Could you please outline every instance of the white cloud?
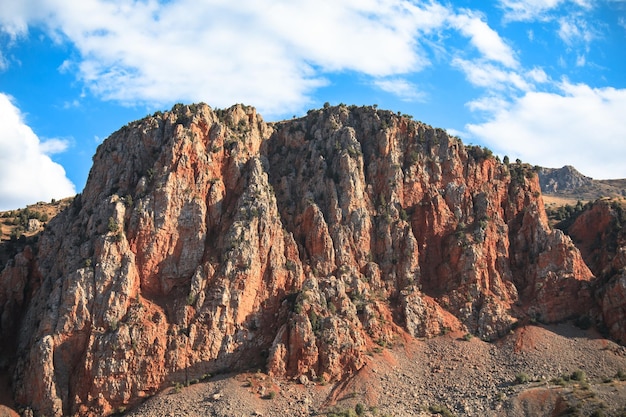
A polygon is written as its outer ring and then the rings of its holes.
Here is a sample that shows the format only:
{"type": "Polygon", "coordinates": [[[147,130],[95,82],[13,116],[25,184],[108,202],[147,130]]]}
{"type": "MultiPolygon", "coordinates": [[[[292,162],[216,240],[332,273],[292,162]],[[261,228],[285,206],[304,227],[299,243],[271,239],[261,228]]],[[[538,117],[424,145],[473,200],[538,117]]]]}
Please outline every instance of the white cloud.
{"type": "Polygon", "coordinates": [[[548,12],[564,4],[571,3],[581,8],[588,9],[593,6],[593,0],[506,0],[499,0],[500,6],[505,12],[504,20],[513,21],[522,21],[545,20],[549,20],[548,12]]]}
{"type": "Polygon", "coordinates": [[[381,79],[374,81],[374,85],[382,90],[395,95],[404,101],[423,101],[425,97],[424,93],[419,91],[417,87],[405,79],[399,78],[392,79],[381,79]]]}
{"type": "Polygon", "coordinates": [[[59,42],[70,42],[80,52],[75,58],[63,61],[56,70],[65,73],[75,73],[92,93],[103,99],[157,107],[176,101],[204,101],[220,108],[238,102],[253,104],[267,117],[305,109],[315,90],[328,84],[325,74],[351,71],[369,77],[372,83],[404,100],[420,100],[423,96],[405,81],[407,75],[431,65],[430,58],[421,45],[433,49],[432,37],[450,29],[460,32],[476,49],[483,60],[510,68],[520,67],[515,52],[486,22],[483,15],[467,10],[455,11],[436,2],[421,4],[408,0],[338,0],[329,4],[313,0],[242,0],[236,3],[219,0],[200,2],[185,0],[162,2],[151,0],[128,2],[97,0],[74,2],[66,0],[22,0],[0,18],[0,28],[15,37],[25,34],[29,26],[43,27],[51,37],[59,42]]]}
{"type": "Polygon", "coordinates": [[[63,151],[67,145],[66,141],[54,139],[42,142],[24,122],[20,112],[5,94],[0,93],[0,210],[4,210],[20,208],[37,201],[47,201],[53,198],[62,198],[76,194],[75,187],[66,176],[63,167],[50,159],[49,154],[63,151]]]}
{"type": "Polygon", "coordinates": [[[543,69],[535,67],[531,70],[527,72],[527,76],[532,80],[538,83],[544,83],[550,80],[548,76],[543,69]]]}
{"type": "Polygon", "coordinates": [[[487,60],[497,62],[507,67],[517,67],[518,63],[514,53],[510,46],[500,37],[498,33],[489,27],[490,26],[479,17],[470,12],[466,12],[463,14],[459,14],[450,18],[452,25],[460,31],[464,35],[470,38],[470,42],[476,47],[487,60]]]}
{"type": "Polygon", "coordinates": [[[531,85],[520,74],[515,71],[511,71],[502,69],[497,66],[481,61],[470,61],[459,58],[455,58],[452,62],[453,66],[457,67],[464,72],[469,82],[478,87],[483,87],[492,90],[499,90],[504,91],[512,88],[525,91],[531,89],[531,85]]]}
{"type": "Polygon", "coordinates": [[[67,150],[68,146],[68,141],[64,139],[54,138],[40,141],[39,148],[42,154],[49,155],[61,153],[67,150]]]}
{"type": "Polygon", "coordinates": [[[581,44],[588,46],[597,36],[584,19],[573,17],[564,17],[559,19],[559,26],[558,35],[565,44],[571,47],[581,44]]]}
{"type": "Polygon", "coordinates": [[[79,61],[64,61],[59,71],[76,71],[91,91],[102,98],[131,103],[141,102],[156,106],[174,101],[205,101],[219,107],[238,102],[253,104],[266,116],[305,107],[315,89],[327,84],[324,73],[354,71],[373,78],[390,77],[417,71],[430,64],[419,43],[419,37],[443,26],[450,12],[435,2],[421,7],[408,0],[343,0],[327,3],[312,0],[274,1],[243,0],[235,3],[218,0],[202,2],[183,0],[162,3],[152,0],[129,2],[114,2],[103,0],[72,2],[65,0],[23,0],[0,20],[4,32],[18,36],[26,31],[27,25],[47,26],[50,36],[71,41],[80,53],[79,61]]]}
{"type": "Polygon", "coordinates": [[[11,39],[15,39],[27,31],[27,21],[32,13],[37,13],[37,9],[31,9],[31,7],[36,7],[38,6],[37,2],[27,1],[2,1],[2,13],[0,13],[0,25],[2,28],[2,32],[8,34],[11,39]]]}
{"type": "Polygon", "coordinates": [[[607,178],[626,177],[626,165],[623,160],[626,153],[626,119],[623,112],[626,107],[626,89],[604,88],[592,88],[584,84],[572,84],[565,80],[559,83],[559,93],[535,92],[528,92],[510,104],[495,111],[490,121],[479,124],[470,124],[465,127],[469,132],[497,153],[547,167],[560,167],[567,164],[573,165],[583,173],[598,179],[607,178]]]}
{"type": "MultiPolygon", "coordinates": [[[[533,137],[528,132],[559,141],[561,131],[578,135],[590,126],[599,131],[608,129],[598,122],[619,102],[623,90],[597,89],[570,89],[576,86],[563,81],[554,94],[554,83],[541,67],[525,68],[513,46],[487,23],[485,16],[477,12],[410,0],[338,0],[331,3],[311,0],[242,0],[235,3],[224,0],[123,1],[101,0],[21,0],[7,5],[0,14],[0,30],[16,40],[34,26],[44,29],[53,40],[72,44],[77,53],[57,68],[59,72],[74,73],[84,82],[87,91],[101,98],[134,104],[163,105],[176,101],[205,101],[218,108],[240,102],[255,105],[266,117],[296,113],[307,106],[316,89],[328,84],[327,75],[333,73],[353,73],[365,78],[365,82],[404,100],[421,101],[425,96],[411,81],[415,73],[435,63],[450,63],[463,72],[471,85],[482,89],[485,95],[466,103],[471,110],[483,112],[492,118],[486,123],[471,125],[471,133],[487,140],[509,136],[517,138],[517,143],[503,143],[510,154],[522,148],[521,138],[533,137]],[[459,32],[466,41],[461,44],[451,40],[450,32],[459,32]],[[540,86],[553,92],[535,92],[540,86]],[[487,132],[487,128],[497,131],[497,135],[487,132]]],[[[552,57],[565,67],[564,52],[578,57],[577,63],[587,65],[589,43],[600,35],[580,9],[592,7],[592,0],[499,0],[507,21],[547,20],[568,48],[552,57]]],[[[543,41],[536,27],[527,31],[528,39],[539,44],[543,41]]],[[[530,149],[517,155],[528,160],[538,145],[526,138],[530,149]]],[[[41,155],[54,149],[51,141],[47,149],[37,148],[41,155]]],[[[549,155],[567,154],[572,147],[564,150],[549,155]]],[[[64,105],[71,107],[80,103],[67,101],[64,105]]]]}
{"type": "Polygon", "coordinates": [[[330,3],[308,0],[245,0],[235,3],[218,0],[203,2],[180,0],[161,3],[155,0],[124,2],[97,0],[74,2],[63,0],[24,0],[0,20],[3,30],[16,36],[24,33],[30,24],[45,27],[52,38],[72,43],[80,53],[77,58],[64,60],[57,70],[61,72],[75,72],[91,92],[104,99],[156,107],[176,101],[204,101],[220,108],[238,102],[253,104],[267,117],[305,108],[315,90],[328,84],[324,74],[350,71],[370,77],[372,83],[404,100],[418,100],[423,98],[416,88],[405,81],[406,75],[420,71],[432,63],[421,45],[434,46],[429,37],[450,29],[458,30],[474,46],[484,60],[511,68],[519,67],[515,52],[486,22],[481,14],[466,10],[457,12],[436,2],[420,4],[407,0],[340,0],[330,3]]]}
{"type": "Polygon", "coordinates": [[[495,95],[491,95],[489,96],[485,96],[467,103],[467,106],[473,111],[480,111],[490,113],[496,112],[500,110],[509,106],[509,102],[499,96],[495,95]]]}
{"type": "Polygon", "coordinates": [[[500,5],[505,11],[505,19],[512,21],[526,21],[538,19],[541,19],[546,12],[558,6],[564,0],[500,0],[500,5]]]}

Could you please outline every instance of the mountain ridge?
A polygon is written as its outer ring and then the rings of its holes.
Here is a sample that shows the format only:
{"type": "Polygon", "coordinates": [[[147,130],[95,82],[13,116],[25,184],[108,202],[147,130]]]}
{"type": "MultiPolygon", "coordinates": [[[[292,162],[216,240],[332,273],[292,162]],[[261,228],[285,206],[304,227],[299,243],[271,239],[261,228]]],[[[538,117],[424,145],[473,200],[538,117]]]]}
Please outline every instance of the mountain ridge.
{"type": "Polygon", "coordinates": [[[621,198],[626,197],[626,179],[597,180],[582,174],[572,166],[568,165],[559,168],[550,168],[540,167],[538,171],[541,186],[543,194],[569,198],[574,200],[591,201],[600,198],[621,198]]]}
{"type": "Polygon", "coordinates": [[[602,322],[602,303],[594,295],[594,277],[571,240],[562,232],[549,228],[536,171],[526,163],[502,164],[484,148],[468,146],[438,129],[374,107],[338,106],[314,110],[302,119],[266,124],[253,107],[238,105],[221,111],[201,104],[178,106],[124,126],[99,145],[85,189],[68,208],[50,221],[34,247],[28,246],[0,274],[0,332],[4,367],[12,371],[16,402],[45,415],[104,415],[136,404],[172,383],[243,366],[259,366],[276,378],[342,381],[362,369],[371,347],[391,345],[401,334],[418,339],[456,330],[494,341],[530,319],[551,322],[583,316],[602,322]]]}

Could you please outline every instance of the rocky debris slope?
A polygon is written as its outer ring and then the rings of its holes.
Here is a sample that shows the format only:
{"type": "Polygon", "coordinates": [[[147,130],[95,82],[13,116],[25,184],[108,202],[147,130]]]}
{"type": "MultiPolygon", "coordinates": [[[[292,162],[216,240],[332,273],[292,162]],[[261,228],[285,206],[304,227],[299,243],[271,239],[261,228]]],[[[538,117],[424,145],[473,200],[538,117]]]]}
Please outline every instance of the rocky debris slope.
{"type": "Polygon", "coordinates": [[[25,249],[0,274],[0,335],[3,367],[12,371],[16,403],[31,407],[37,415],[105,415],[132,405],[174,383],[213,373],[259,366],[275,377],[304,377],[310,380],[343,380],[364,367],[371,346],[390,344],[405,331],[412,337],[430,337],[453,330],[474,334],[485,340],[498,339],[526,317],[552,322],[581,315],[595,303],[590,288],[593,277],[571,240],[561,231],[548,228],[537,176],[531,167],[520,163],[503,165],[484,148],[467,146],[439,129],[376,108],[339,106],[310,111],[306,117],[267,125],[252,107],[239,105],[220,111],[203,104],[176,107],[125,126],[100,145],[85,189],[68,208],[51,221],[35,247],[25,249]]]}
{"type": "Polygon", "coordinates": [[[217,375],[204,382],[187,386],[175,386],[152,398],[127,415],[134,417],[163,416],[213,416],[217,417],[246,416],[354,416],[357,409],[364,416],[433,416],[435,410],[447,410],[455,416],[491,416],[512,417],[566,415],[621,415],[626,409],[626,384],[618,375],[620,369],[626,369],[626,353],[623,347],[599,337],[592,331],[584,331],[569,324],[544,326],[522,326],[494,344],[475,338],[467,339],[459,332],[420,341],[406,337],[391,346],[371,352],[366,359],[366,365],[348,379],[337,385],[308,381],[292,383],[257,372],[229,375],[217,375]]]}

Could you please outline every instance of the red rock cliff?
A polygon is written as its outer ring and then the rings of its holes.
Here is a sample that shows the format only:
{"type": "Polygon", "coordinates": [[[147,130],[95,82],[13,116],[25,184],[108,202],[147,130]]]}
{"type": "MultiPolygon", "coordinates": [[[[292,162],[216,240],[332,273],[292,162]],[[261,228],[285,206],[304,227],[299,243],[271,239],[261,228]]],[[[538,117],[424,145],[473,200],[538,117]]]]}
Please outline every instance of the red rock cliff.
{"type": "Polygon", "coordinates": [[[590,317],[595,315],[596,322],[601,324],[612,338],[622,343],[626,343],[626,231],[623,226],[626,221],[626,211],[620,201],[599,200],[585,206],[584,210],[573,220],[566,230],[580,249],[582,255],[587,264],[598,278],[594,284],[594,292],[599,307],[590,313],[590,317]]]}
{"type": "Polygon", "coordinates": [[[173,382],[212,372],[262,365],[278,376],[340,379],[360,368],[367,348],[374,342],[392,342],[399,332],[429,337],[453,327],[493,340],[508,331],[517,320],[530,316],[555,322],[585,312],[593,302],[587,283],[593,277],[567,235],[548,228],[537,177],[530,167],[522,164],[502,165],[485,148],[467,147],[446,132],[382,110],[341,106],[311,111],[306,117],[267,125],[253,108],[239,105],[217,112],[204,104],[183,106],[131,123],[112,135],[98,148],[86,188],[68,209],[52,221],[34,249],[19,256],[0,274],[0,330],[4,357],[12,359],[16,401],[44,415],[103,415],[132,404],[173,382]]]}

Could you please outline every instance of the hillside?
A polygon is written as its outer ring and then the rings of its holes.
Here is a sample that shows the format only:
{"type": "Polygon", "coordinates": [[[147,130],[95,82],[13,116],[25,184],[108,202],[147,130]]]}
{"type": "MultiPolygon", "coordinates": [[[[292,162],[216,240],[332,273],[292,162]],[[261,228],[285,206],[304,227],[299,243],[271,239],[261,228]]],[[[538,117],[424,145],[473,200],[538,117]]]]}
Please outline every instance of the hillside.
{"type": "Polygon", "coordinates": [[[23,250],[26,245],[35,245],[39,234],[44,229],[47,222],[70,205],[73,198],[68,198],[57,201],[53,201],[49,203],[40,202],[26,207],[22,209],[0,212],[0,272],[11,258],[23,250]]]}
{"type": "Polygon", "coordinates": [[[202,382],[170,387],[129,413],[133,417],[164,415],[207,416],[340,416],[415,416],[428,417],[436,415],[475,416],[514,416],[590,415],[621,416],[626,410],[626,382],[620,379],[625,374],[619,372],[626,362],[624,348],[599,337],[592,330],[585,331],[568,324],[546,326],[530,325],[518,328],[495,344],[475,338],[468,339],[460,332],[423,340],[404,339],[399,343],[371,353],[364,367],[346,381],[338,385],[311,381],[300,384],[273,378],[255,371],[245,373],[217,375],[202,382]]]}
{"type": "Polygon", "coordinates": [[[547,168],[539,168],[538,173],[542,192],[547,200],[552,203],[565,202],[573,205],[578,201],[586,202],[595,200],[601,198],[626,198],[626,179],[598,180],[586,176],[577,171],[573,166],[565,166],[559,169],[547,168]]]}
{"type": "MultiPolygon", "coordinates": [[[[407,386],[426,387],[435,380],[440,393],[465,359],[481,374],[500,363],[480,395],[465,372],[452,394],[414,393],[415,414],[440,402],[457,412],[473,415],[519,415],[525,404],[518,391],[507,391],[498,408],[498,391],[516,377],[511,371],[528,373],[533,379],[571,377],[580,358],[571,337],[598,351],[581,364],[602,399],[602,380],[611,378],[620,392],[619,369],[626,366],[622,347],[601,337],[626,340],[626,315],[613,313],[624,309],[624,298],[603,295],[625,292],[620,280],[594,274],[568,235],[549,226],[536,169],[524,163],[503,164],[486,149],[468,145],[440,130],[404,116],[371,107],[339,106],[310,111],[306,117],[267,124],[253,107],[238,105],[223,110],[199,104],[178,106],[126,125],[99,145],[86,187],[0,272],[0,370],[11,381],[14,404],[36,415],[108,415],[129,411],[160,392],[211,379],[213,375],[231,375],[224,384],[233,384],[247,371],[260,378],[241,382],[260,389],[258,400],[294,390],[287,403],[299,401],[300,383],[319,395],[308,403],[311,414],[323,410],[372,366],[386,378],[366,404],[402,414],[410,412],[380,396],[402,378],[407,386]],[[568,347],[569,356],[557,364],[515,355],[535,339],[530,334],[541,334],[541,349],[568,347]],[[570,321],[593,329],[573,335],[549,325],[570,321]],[[405,376],[396,372],[413,357],[430,361],[427,367],[408,368],[405,376]],[[457,344],[467,357],[450,356],[457,344]],[[444,375],[423,380],[425,371],[444,375]],[[475,396],[466,404],[460,400],[471,391],[475,396]]],[[[542,392],[559,404],[574,404],[583,380],[575,379],[562,393],[542,392]]],[[[213,409],[214,415],[232,415],[233,409],[213,409]]],[[[581,409],[594,411],[600,404],[584,403],[581,409]]],[[[604,403],[617,413],[619,404],[604,403]]]]}

